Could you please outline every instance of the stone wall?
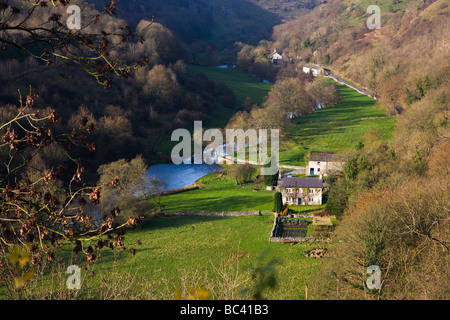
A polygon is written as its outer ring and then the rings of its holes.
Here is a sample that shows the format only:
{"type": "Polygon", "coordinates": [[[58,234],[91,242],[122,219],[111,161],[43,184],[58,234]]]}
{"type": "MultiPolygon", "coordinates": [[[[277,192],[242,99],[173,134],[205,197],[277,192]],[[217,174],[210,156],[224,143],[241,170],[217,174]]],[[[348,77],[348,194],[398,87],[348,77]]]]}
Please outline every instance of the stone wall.
{"type": "Polygon", "coordinates": [[[269,242],[308,242],[312,243],[319,242],[330,242],[330,239],[320,239],[304,237],[270,237],[269,240],[269,242]]]}
{"type": "MultiPolygon", "coordinates": [[[[270,239],[274,238],[278,238],[276,236],[278,228],[279,222],[281,218],[278,216],[276,216],[274,220],[274,222],[272,230],[270,235],[270,239]]],[[[272,242],[271,240],[270,242],[272,242]]]]}
{"type": "Polygon", "coordinates": [[[164,213],[164,216],[200,216],[221,217],[228,217],[247,216],[257,216],[261,215],[261,211],[248,211],[226,212],[211,212],[195,211],[191,211],[189,212],[168,212],[164,213]]]}

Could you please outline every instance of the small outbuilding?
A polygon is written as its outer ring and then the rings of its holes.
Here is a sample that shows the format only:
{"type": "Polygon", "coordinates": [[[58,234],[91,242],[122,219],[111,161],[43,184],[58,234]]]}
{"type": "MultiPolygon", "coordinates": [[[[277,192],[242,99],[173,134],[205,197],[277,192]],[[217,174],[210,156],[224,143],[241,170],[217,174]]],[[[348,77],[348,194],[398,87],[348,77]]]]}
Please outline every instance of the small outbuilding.
{"type": "Polygon", "coordinates": [[[309,155],[309,160],[307,170],[307,174],[312,175],[326,175],[332,171],[338,171],[342,169],[342,159],[337,155],[330,153],[313,153],[309,155]]]}

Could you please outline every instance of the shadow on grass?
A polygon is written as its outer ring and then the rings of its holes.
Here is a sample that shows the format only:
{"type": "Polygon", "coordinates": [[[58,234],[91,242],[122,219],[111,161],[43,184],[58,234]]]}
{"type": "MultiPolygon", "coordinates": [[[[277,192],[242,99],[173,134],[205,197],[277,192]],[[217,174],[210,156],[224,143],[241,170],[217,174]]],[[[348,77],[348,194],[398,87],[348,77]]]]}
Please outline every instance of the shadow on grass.
{"type": "Polygon", "coordinates": [[[184,227],[188,225],[192,225],[205,222],[217,221],[229,218],[227,217],[215,216],[209,217],[211,216],[162,216],[160,217],[156,217],[151,220],[150,223],[140,229],[136,229],[136,231],[143,231],[158,230],[166,228],[180,228],[184,227]]]}
{"type": "MultiPolygon", "coordinates": [[[[256,197],[254,193],[247,195],[243,194],[234,196],[231,196],[225,192],[216,192],[216,190],[211,190],[211,193],[215,193],[218,196],[209,196],[206,194],[198,194],[194,195],[190,198],[186,197],[174,197],[166,199],[167,203],[163,203],[163,210],[167,212],[185,211],[225,212],[242,211],[248,211],[262,209],[261,206],[272,201],[272,195],[268,194],[258,195],[256,197]],[[176,205],[170,204],[174,201],[182,202],[185,201],[187,202],[176,205]]],[[[245,190],[248,193],[253,192],[245,190]]]]}

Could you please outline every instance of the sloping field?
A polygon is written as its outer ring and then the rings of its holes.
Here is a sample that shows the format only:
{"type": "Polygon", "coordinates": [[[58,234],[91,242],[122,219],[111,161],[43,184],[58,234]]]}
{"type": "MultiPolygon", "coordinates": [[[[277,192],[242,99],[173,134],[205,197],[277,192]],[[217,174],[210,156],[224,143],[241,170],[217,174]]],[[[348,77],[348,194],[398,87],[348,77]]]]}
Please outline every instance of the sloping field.
{"type": "Polygon", "coordinates": [[[371,130],[377,130],[384,140],[388,141],[392,139],[394,128],[396,124],[396,118],[387,116],[384,110],[379,107],[377,101],[361,94],[343,85],[338,85],[341,95],[341,101],[335,106],[331,108],[316,111],[309,115],[301,117],[295,120],[296,125],[289,128],[286,135],[281,143],[280,160],[280,164],[285,164],[302,166],[305,165],[304,156],[309,150],[311,153],[322,152],[337,152],[355,148],[360,141],[363,141],[364,134],[371,130]]]}
{"type": "Polygon", "coordinates": [[[210,79],[218,83],[223,83],[235,93],[238,106],[242,105],[247,97],[260,105],[269,92],[272,86],[272,84],[261,82],[239,70],[233,69],[222,69],[214,67],[205,67],[190,65],[187,67],[192,74],[203,73],[210,79]]]}

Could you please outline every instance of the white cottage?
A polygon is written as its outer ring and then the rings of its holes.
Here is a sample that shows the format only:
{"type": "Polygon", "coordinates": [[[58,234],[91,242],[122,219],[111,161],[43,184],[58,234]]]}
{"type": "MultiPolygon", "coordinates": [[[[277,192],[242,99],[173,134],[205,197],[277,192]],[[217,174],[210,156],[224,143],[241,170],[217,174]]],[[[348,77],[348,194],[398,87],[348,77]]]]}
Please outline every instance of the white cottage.
{"type": "Polygon", "coordinates": [[[283,59],[282,55],[278,54],[276,48],[274,51],[269,57],[272,61],[272,63],[276,64],[281,61],[283,60],[283,59]]]}
{"type": "Polygon", "coordinates": [[[324,69],[322,67],[314,65],[309,64],[305,64],[303,67],[303,72],[306,73],[310,73],[314,76],[316,77],[320,75],[324,75],[325,73],[324,69]]]}
{"type": "Polygon", "coordinates": [[[326,175],[332,171],[338,171],[342,169],[342,160],[337,156],[333,154],[329,153],[314,153],[310,155],[307,170],[309,175],[326,175]]]}

